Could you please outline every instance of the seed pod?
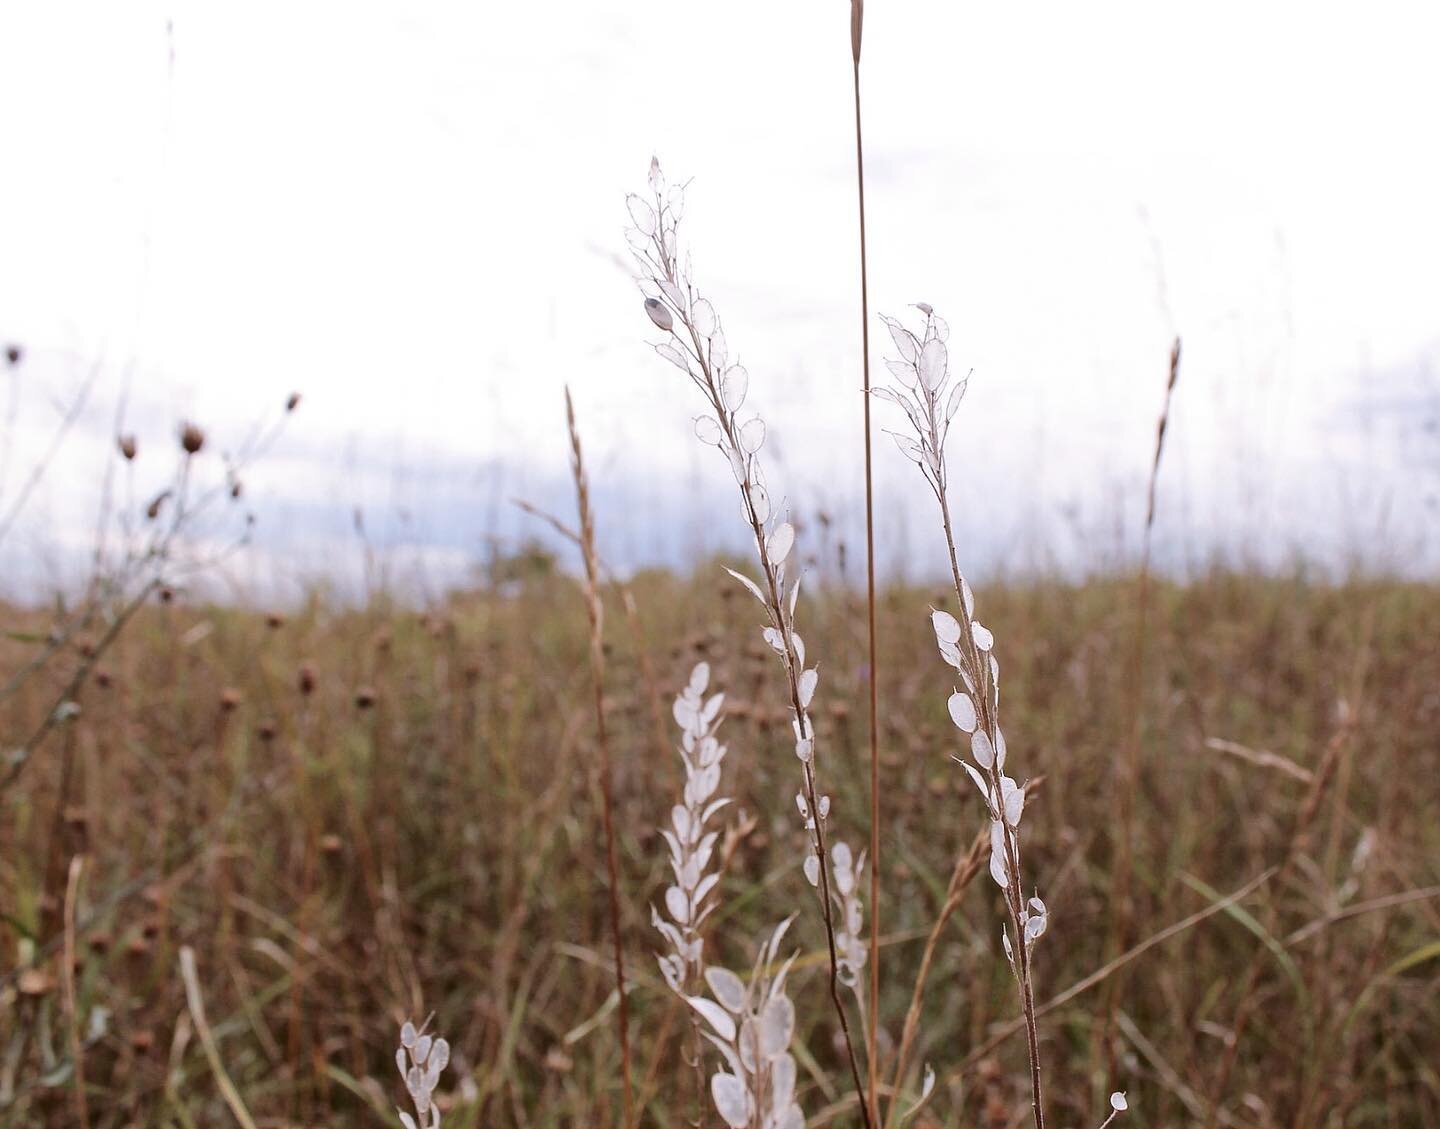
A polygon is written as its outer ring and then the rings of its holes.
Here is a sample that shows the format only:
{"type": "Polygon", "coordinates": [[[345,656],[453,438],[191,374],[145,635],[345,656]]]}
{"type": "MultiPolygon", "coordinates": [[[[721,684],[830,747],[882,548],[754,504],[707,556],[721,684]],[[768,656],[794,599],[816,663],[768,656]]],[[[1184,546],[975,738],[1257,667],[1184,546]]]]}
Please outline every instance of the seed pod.
{"type": "Polygon", "coordinates": [[[127,434],[118,438],[118,448],[123,457],[128,461],[134,461],[138,452],[138,446],[136,438],[133,434],[127,434]]]}
{"type": "Polygon", "coordinates": [[[673,318],[667,307],[657,299],[647,298],[645,302],[645,310],[654,324],[663,331],[670,332],[673,327],[673,318]]]}

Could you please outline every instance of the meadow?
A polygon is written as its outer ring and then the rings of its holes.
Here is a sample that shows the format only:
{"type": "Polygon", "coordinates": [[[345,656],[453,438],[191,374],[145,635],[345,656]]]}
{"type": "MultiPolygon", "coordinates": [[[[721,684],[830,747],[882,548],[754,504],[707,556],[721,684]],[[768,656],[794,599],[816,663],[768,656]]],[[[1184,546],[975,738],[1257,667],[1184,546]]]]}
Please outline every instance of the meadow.
{"type": "MultiPolygon", "coordinates": [[[[752,552],[675,571],[611,572],[597,548],[641,515],[596,508],[575,407],[565,389],[574,510],[553,516],[518,501],[548,542],[497,544],[475,582],[422,601],[376,563],[357,502],[355,529],[369,595],[345,600],[321,586],[283,608],[206,601],[207,581],[254,544],[246,472],[266,458],[301,399],[293,392],[237,446],[179,419],[170,451],[130,430],[123,393],[103,474],[75,487],[99,498],[88,580],[0,613],[0,1126],[159,1127],[718,1127],[734,1129],[1244,1126],[1259,1128],[1440,1125],[1440,587],[1377,573],[1190,568],[1180,581],[1151,568],[1158,484],[1182,353],[1161,284],[1169,365],[1124,390],[1126,410],[1159,399],[1141,551],[1081,581],[999,565],[980,578],[972,550],[996,539],[973,503],[1000,448],[1026,442],[984,418],[946,442],[967,390],[970,343],[926,302],[874,317],[869,304],[860,74],[863,3],[849,4],[859,275],[854,367],[819,395],[850,396],[864,439],[839,457],[864,491],[864,541],[792,493],[807,453],[765,443],[777,376],[762,357],[754,389],[681,230],[687,187],[652,159],[642,190],[624,197],[636,335],[649,334],[657,393],[681,402],[715,481],[738,487],[722,509],[752,552]],[[938,506],[902,573],[924,583],[877,575],[874,513],[899,502],[876,490],[872,445],[884,430],[938,506]]],[[[4,491],[0,543],[38,491],[96,387],[97,364],[13,494],[4,491]]]]}
{"type": "MultiPolygon", "coordinates": [[[[438,1095],[446,1126],[619,1125],[620,1075],[584,587],[540,551],[496,562],[489,581],[420,611],[379,595],[359,609],[315,599],[284,614],[153,599],[98,663],[70,718],[0,803],[0,1124],[76,1125],[75,1070],[80,1064],[90,1125],[229,1125],[222,1073],[259,1126],[392,1124],[402,1090],[391,1059],[400,1022],[430,1015],[453,1049],[438,1095]],[[216,1062],[209,1059],[187,999],[180,951],[190,947],[216,1062]]],[[[1420,1125],[1440,1122],[1439,838],[1435,781],[1440,773],[1440,595],[1431,584],[1257,577],[1218,569],[1183,585],[1155,583],[1137,672],[1137,576],[983,587],[987,620],[1005,641],[1008,736],[1032,780],[1026,865],[1043,879],[1052,922],[1037,975],[1051,1112],[1058,1125],[1089,1125],[1115,1075],[1126,1077],[1133,1125],[1420,1125]],[[1116,797],[1126,736],[1138,721],[1139,774],[1129,803],[1116,797]],[[1120,851],[1134,859],[1129,882],[1117,887],[1120,851]]],[[[784,905],[794,907],[797,1093],[813,1125],[858,1124],[824,990],[824,935],[799,863],[789,712],[748,596],[708,561],[688,577],[644,572],[629,581],[635,615],[606,587],[607,701],[635,1095],[641,1125],[687,1124],[700,1108],[684,1059],[687,1016],[658,974],[650,911],[669,882],[660,826],[680,784],[670,700],[702,658],[728,699],[726,788],[735,798],[710,946],[743,966],[784,905]]],[[[943,588],[886,586],[878,603],[883,824],[880,1053],[888,1071],[929,931],[983,822],[945,708],[928,616],[943,588]]],[[[935,1066],[936,1089],[912,1124],[1010,1126],[1027,1116],[1024,1039],[1017,1037],[1012,978],[998,954],[997,888],[987,879],[963,887],[935,945],[913,1060],[935,1066]]],[[[807,594],[810,651],[823,657],[827,691],[813,713],[838,822],[863,828],[867,770],[864,594],[822,579],[807,594]]],[[[3,732],[25,730],[94,641],[83,637],[3,703],[3,732]]],[[[28,658],[50,615],[7,608],[6,677],[28,658]]]]}

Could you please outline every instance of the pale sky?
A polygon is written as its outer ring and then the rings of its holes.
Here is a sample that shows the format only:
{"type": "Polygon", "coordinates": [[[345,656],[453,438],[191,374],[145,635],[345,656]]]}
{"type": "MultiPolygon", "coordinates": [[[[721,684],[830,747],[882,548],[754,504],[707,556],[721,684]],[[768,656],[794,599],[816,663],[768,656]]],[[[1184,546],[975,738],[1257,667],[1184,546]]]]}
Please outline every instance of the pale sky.
{"type": "MultiPolygon", "coordinates": [[[[505,503],[515,493],[570,514],[561,386],[573,386],[599,495],[602,536],[611,557],[629,566],[742,542],[726,468],[690,438],[696,394],[646,348],[649,325],[622,268],[625,192],[641,188],[651,155],[691,186],[686,222],[697,275],[752,376],[751,402],[770,422],[776,481],[801,517],[826,508],[855,541],[860,399],[848,2],[471,3],[9,4],[0,11],[0,339],[27,347],[23,369],[0,374],[13,415],[0,508],[54,426],[56,402],[95,364],[102,372],[92,403],[0,560],[11,578],[86,544],[120,394],[143,447],[136,474],[164,475],[157,453],[181,416],[200,419],[223,446],[298,388],[305,406],[249,484],[262,542],[237,568],[244,583],[268,585],[356,563],[349,513],[360,505],[375,536],[442,578],[465,568],[492,532],[510,541],[536,529],[505,503]]],[[[1423,3],[974,4],[870,2],[864,61],[872,310],[894,312],[926,300],[952,322],[951,362],[974,370],[956,439],[975,455],[957,479],[978,567],[1094,567],[1134,549],[1171,334],[1186,342],[1156,529],[1163,558],[1196,566],[1218,551],[1243,559],[1440,568],[1434,497],[1440,489],[1440,147],[1434,143],[1440,9],[1423,3]]],[[[891,563],[922,573],[935,548],[923,485],[882,436],[876,452],[891,563]]],[[[878,375],[886,335],[871,330],[878,375]]]]}

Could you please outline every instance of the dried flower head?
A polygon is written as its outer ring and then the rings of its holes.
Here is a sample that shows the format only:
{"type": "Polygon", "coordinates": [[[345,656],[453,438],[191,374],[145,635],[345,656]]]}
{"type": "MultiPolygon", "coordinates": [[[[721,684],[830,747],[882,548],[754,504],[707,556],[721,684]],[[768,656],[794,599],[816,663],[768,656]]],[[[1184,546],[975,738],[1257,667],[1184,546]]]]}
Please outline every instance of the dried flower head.
{"type": "Polygon", "coordinates": [[[202,429],[197,425],[191,422],[186,422],[180,427],[179,438],[182,449],[188,455],[194,455],[200,452],[204,445],[205,435],[202,429]]]}

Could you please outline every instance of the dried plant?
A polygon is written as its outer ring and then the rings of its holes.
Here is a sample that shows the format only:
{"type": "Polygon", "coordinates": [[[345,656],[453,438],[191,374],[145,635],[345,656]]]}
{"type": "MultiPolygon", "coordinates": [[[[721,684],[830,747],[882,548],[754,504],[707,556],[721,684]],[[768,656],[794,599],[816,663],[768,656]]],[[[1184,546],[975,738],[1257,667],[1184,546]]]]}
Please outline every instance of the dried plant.
{"type": "Polygon", "coordinates": [[[969,739],[972,762],[958,759],[984,799],[990,824],[989,873],[1004,894],[1008,924],[1002,930],[1002,945],[1016,982],[1027,1037],[1033,1118],[1037,1129],[1043,1129],[1045,1122],[1032,958],[1036,944],[1049,928],[1049,912],[1037,892],[1026,898],[1021,868],[1020,829],[1027,790],[1007,772],[1007,744],[999,722],[999,663],[993,652],[994,634],[976,618],[974,595],[958,564],[949,500],[945,445],[950,425],[963,397],[969,377],[952,382],[948,360],[948,324],[924,303],[916,304],[925,321],[918,337],[895,318],[882,318],[901,357],[886,362],[899,384],[873,393],[904,409],[915,436],[891,432],[899,448],[919,469],[939,505],[957,602],[965,623],[947,611],[932,608],[932,623],[941,656],[959,675],[964,688],[954,688],[947,705],[952,722],[969,739]]]}
{"type": "MultiPolygon", "coordinates": [[[[651,162],[648,199],[633,194],[626,200],[634,227],[627,231],[649,320],[667,337],[655,346],[657,353],[683,371],[703,396],[709,410],[695,420],[695,433],[702,443],[716,447],[727,460],[740,492],[744,518],[754,538],[761,575],[760,582],[728,570],[764,607],[768,621],[762,636],[781,661],[790,700],[795,750],[802,776],[801,805],[817,817],[808,821],[811,856],[826,858],[825,827],[830,801],[817,792],[815,731],[809,713],[819,678],[818,668],[806,665],[805,646],[793,623],[801,584],[791,560],[796,537],[793,525],[781,519],[767,486],[759,453],[765,441],[765,422],[757,415],[741,418],[750,383],[745,367],[732,362],[724,333],[712,303],[694,285],[688,257],[681,263],[677,233],[684,206],[684,186],[667,187],[657,160],[651,162]]],[[[828,868],[819,867],[819,886],[830,967],[829,991],[840,1025],[850,1070],[867,1127],[872,1124],[841,990],[842,968],[828,868]]]]}
{"type": "Polygon", "coordinates": [[[441,1129],[441,1115],[432,1098],[441,1073],[449,1062],[450,1048],[446,1039],[433,1037],[416,1028],[413,1022],[407,1021],[401,1028],[399,1046],[396,1051],[395,1061],[415,1109],[414,1116],[402,1110],[396,1110],[405,1129],[441,1129]]]}
{"type": "Polygon", "coordinates": [[[589,650],[600,762],[599,770],[608,885],[609,911],[618,999],[617,1020],[620,1040],[624,1126],[628,1129],[634,1122],[628,1007],[619,902],[619,881],[614,829],[611,761],[604,690],[605,674],[605,650],[603,632],[603,605],[600,594],[600,569],[588,483],[572,400],[567,386],[565,395],[567,425],[571,451],[571,470],[577,496],[580,542],[584,564],[586,607],[590,629],[589,650]]]}

